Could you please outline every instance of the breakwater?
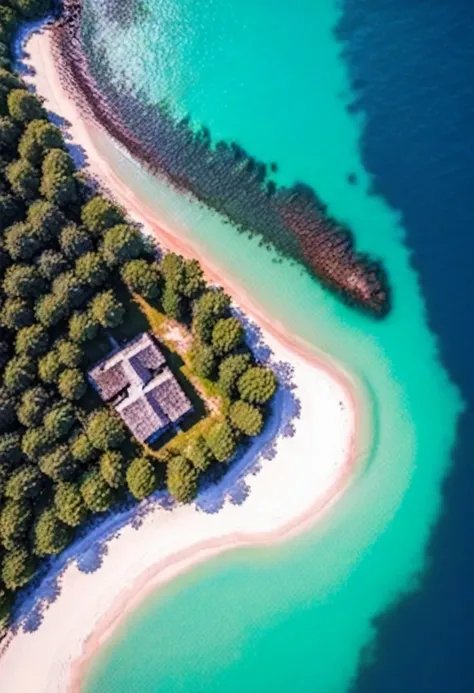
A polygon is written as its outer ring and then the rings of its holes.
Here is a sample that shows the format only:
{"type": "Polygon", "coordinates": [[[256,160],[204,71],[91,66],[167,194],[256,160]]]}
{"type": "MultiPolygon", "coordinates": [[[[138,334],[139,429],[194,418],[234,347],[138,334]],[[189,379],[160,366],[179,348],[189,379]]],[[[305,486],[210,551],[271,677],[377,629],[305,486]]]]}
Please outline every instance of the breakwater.
{"type": "MultiPolygon", "coordinates": [[[[90,64],[83,49],[81,34],[82,0],[64,0],[59,18],[53,27],[56,56],[61,64],[61,73],[67,87],[82,103],[83,108],[153,172],[165,175],[178,188],[193,195],[234,222],[243,233],[258,234],[262,242],[276,248],[281,254],[302,264],[326,286],[337,293],[347,302],[378,316],[385,316],[390,308],[390,294],[387,275],[381,263],[356,249],[351,231],[328,215],[325,206],[310,187],[301,183],[290,187],[277,186],[269,177],[275,164],[268,166],[256,160],[235,142],[214,142],[207,128],[193,129],[189,117],[176,121],[165,107],[145,103],[131,93],[113,86],[113,80],[107,78],[108,63],[104,54],[99,61],[100,65],[90,64]],[[101,75],[100,89],[93,75],[99,68],[101,75]]],[[[137,11],[135,4],[124,3],[120,12],[121,22],[127,5],[132,13],[137,11]]]]}

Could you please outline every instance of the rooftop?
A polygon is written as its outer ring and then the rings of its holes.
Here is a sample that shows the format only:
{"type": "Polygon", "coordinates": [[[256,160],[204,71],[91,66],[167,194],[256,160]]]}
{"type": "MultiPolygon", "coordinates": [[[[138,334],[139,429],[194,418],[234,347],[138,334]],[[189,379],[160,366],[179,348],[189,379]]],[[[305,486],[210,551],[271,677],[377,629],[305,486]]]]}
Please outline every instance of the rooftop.
{"type": "Polygon", "coordinates": [[[113,405],[134,436],[142,443],[155,438],[171,425],[176,423],[192,409],[192,405],[171,371],[166,364],[165,358],[158,344],[149,333],[143,333],[136,338],[122,349],[114,353],[92,369],[89,373],[89,379],[103,400],[113,405]]]}

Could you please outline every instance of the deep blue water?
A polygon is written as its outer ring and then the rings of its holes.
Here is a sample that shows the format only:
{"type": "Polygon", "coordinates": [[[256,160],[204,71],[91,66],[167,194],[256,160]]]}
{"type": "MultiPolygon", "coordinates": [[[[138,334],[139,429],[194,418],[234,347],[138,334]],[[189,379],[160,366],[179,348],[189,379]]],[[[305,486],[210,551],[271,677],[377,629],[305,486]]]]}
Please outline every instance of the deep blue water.
{"type": "Polygon", "coordinates": [[[344,0],[344,18],[337,33],[347,41],[345,53],[357,99],[353,109],[361,110],[367,120],[362,145],[365,168],[374,175],[374,190],[401,211],[414,266],[418,270],[428,309],[430,325],[439,336],[441,357],[469,404],[462,418],[454,468],[444,487],[445,513],[435,532],[430,546],[431,567],[420,590],[381,618],[376,662],[362,670],[354,690],[358,693],[398,693],[403,688],[408,691],[468,693],[474,691],[474,665],[471,652],[474,641],[474,539],[473,504],[474,478],[474,280],[473,275],[474,247],[474,4],[471,0],[344,0]]]}

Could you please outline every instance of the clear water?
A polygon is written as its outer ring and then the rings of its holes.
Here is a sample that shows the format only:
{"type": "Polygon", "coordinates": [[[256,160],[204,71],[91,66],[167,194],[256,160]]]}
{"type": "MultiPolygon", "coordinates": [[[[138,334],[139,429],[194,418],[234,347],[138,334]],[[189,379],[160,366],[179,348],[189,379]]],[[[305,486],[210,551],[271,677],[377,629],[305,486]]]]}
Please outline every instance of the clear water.
{"type": "Polygon", "coordinates": [[[92,666],[85,689],[88,693],[138,691],[145,693],[189,691],[286,691],[336,693],[348,690],[363,651],[374,639],[373,619],[416,584],[424,568],[426,544],[442,506],[441,485],[448,470],[462,400],[438,360],[436,341],[428,326],[417,277],[411,266],[399,214],[370,192],[371,181],[362,164],[359,147],[364,121],[347,110],[351,97],[346,69],[334,30],[341,16],[335,0],[295,0],[276,3],[269,0],[145,0],[137,23],[118,24],[104,12],[105,5],[87,0],[85,22],[88,51],[105,50],[115,81],[153,103],[165,100],[178,115],[190,112],[196,123],[208,125],[214,138],[234,139],[259,159],[278,162],[280,182],[302,180],[313,185],[334,214],[351,224],[360,246],[383,258],[394,286],[394,310],[385,322],[375,322],[341,305],[300,268],[288,262],[276,263],[274,255],[235,231],[231,225],[151,177],[107,140],[97,142],[124,180],[175,225],[241,284],[274,319],[315,348],[331,354],[355,379],[367,412],[364,423],[371,432],[361,453],[369,462],[337,505],[316,528],[300,538],[276,549],[241,551],[220,558],[179,579],[140,606],[92,666]],[[357,175],[357,186],[346,182],[349,172],[357,175]]]}

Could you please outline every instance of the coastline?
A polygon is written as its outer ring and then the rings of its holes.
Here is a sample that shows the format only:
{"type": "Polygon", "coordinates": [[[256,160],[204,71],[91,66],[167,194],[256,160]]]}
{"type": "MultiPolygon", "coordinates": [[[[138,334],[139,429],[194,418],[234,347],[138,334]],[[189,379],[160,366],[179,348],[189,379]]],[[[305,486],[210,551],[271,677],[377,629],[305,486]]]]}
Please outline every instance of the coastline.
{"type": "Polygon", "coordinates": [[[128,526],[110,543],[105,565],[93,575],[83,575],[74,564],[68,567],[61,579],[61,594],[47,612],[45,622],[34,635],[18,634],[0,661],[0,676],[23,693],[46,691],[80,691],[83,678],[90,661],[131,610],[152,591],[194,566],[222,552],[241,547],[273,545],[307,529],[341,494],[352,474],[355,454],[358,410],[353,383],[333,366],[318,357],[304,344],[285,332],[283,326],[270,321],[242,289],[226,278],[176,229],[165,228],[134,194],[124,186],[104,159],[97,155],[90,132],[101,132],[98,124],[84,118],[70,93],[60,83],[50,35],[44,31],[33,35],[27,43],[28,64],[36,66],[36,74],[25,77],[46,100],[48,107],[71,123],[67,128],[73,142],[86,151],[89,170],[138,223],[165,247],[187,256],[198,257],[207,276],[224,287],[240,307],[264,329],[264,342],[269,343],[277,359],[290,362],[294,368],[298,395],[302,404],[303,415],[297,423],[295,437],[278,442],[276,459],[265,463],[261,472],[250,480],[251,492],[243,507],[226,505],[216,516],[197,513],[194,507],[179,508],[170,513],[159,511],[146,520],[138,532],[128,526]],[[92,601],[82,614],[74,614],[82,623],[74,632],[74,623],[60,639],[62,659],[51,638],[61,627],[76,602],[81,603],[85,595],[92,601]],[[30,649],[35,680],[16,680],[19,664],[25,653],[21,642],[30,649]],[[314,460],[311,439],[319,435],[325,438],[324,459],[314,460]],[[291,489],[294,498],[286,498],[288,482],[295,482],[293,458],[298,460],[301,488],[291,489]],[[56,660],[49,665],[43,661],[48,652],[54,652],[56,660]],[[285,494],[286,507],[282,509],[278,489],[285,494]],[[307,473],[312,475],[317,490],[308,482],[307,473]],[[129,560],[126,567],[120,559],[126,553],[129,560]],[[156,543],[157,526],[160,532],[161,546],[156,543]],[[155,542],[150,550],[150,536],[155,542]],[[316,389],[321,396],[314,399],[316,389]],[[264,497],[265,512],[261,508],[264,497]]]}

